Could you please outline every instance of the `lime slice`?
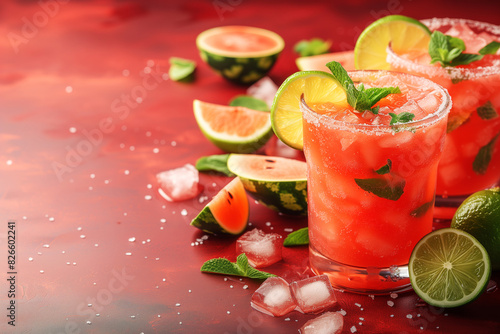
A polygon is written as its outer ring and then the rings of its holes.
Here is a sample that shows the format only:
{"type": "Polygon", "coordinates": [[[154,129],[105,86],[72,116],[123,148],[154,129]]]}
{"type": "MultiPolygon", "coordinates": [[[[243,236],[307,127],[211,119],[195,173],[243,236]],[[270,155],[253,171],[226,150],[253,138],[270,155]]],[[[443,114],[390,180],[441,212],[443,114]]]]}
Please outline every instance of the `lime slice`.
{"type": "Polygon", "coordinates": [[[329,102],[338,105],[348,106],[347,99],[345,91],[332,74],[319,71],[304,71],[297,72],[286,79],[278,90],[272,105],[271,114],[271,123],[274,131],[278,138],[290,147],[301,150],[303,146],[302,114],[300,110],[300,98],[303,93],[307,103],[324,103],[329,102]]]}
{"type": "Polygon", "coordinates": [[[470,234],[461,230],[453,228],[443,228],[430,233],[420,240],[415,247],[409,260],[409,271],[412,287],[419,297],[429,304],[438,307],[449,308],[463,305],[475,299],[484,291],[487,286],[491,272],[491,264],[485,248],[470,234]]]}
{"type": "Polygon", "coordinates": [[[390,65],[386,61],[387,53],[386,49],[390,42],[393,50],[397,53],[404,53],[419,50],[427,50],[430,39],[430,30],[423,24],[417,20],[412,18],[400,15],[390,15],[376,21],[371,24],[362,32],[357,41],[354,51],[354,64],[356,69],[381,69],[386,70],[390,69],[390,65]]]}

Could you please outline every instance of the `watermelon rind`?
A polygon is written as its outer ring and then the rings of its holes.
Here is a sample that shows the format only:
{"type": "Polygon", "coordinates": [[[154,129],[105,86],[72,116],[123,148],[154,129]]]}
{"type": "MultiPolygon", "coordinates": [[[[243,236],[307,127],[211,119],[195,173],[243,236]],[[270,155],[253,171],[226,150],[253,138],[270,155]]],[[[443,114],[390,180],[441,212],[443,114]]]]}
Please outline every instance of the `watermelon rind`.
{"type": "Polygon", "coordinates": [[[305,169],[305,162],[281,157],[265,156],[242,154],[231,154],[227,162],[229,170],[239,177],[245,189],[249,195],[263,205],[273,210],[283,214],[295,216],[302,216],[307,215],[307,182],[305,169]],[[286,171],[290,164],[303,164],[304,173],[299,177],[295,176],[291,178],[286,176],[286,171]],[[273,165],[277,166],[282,172],[282,176],[278,177],[272,175],[264,176],[266,165],[269,161],[274,161],[273,165]],[[249,161],[260,160],[260,163],[254,164],[249,161]]]}
{"type": "Polygon", "coordinates": [[[190,225],[208,233],[215,234],[219,234],[240,235],[247,228],[249,215],[248,200],[244,192],[243,186],[238,178],[235,178],[217,193],[214,197],[199,213],[191,222],[190,225]],[[216,210],[238,210],[241,214],[243,211],[242,220],[237,223],[238,227],[234,228],[229,228],[227,223],[234,224],[237,215],[231,216],[231,222],[226,222],[216,218],[218,215],[216,210]],[[239,201],[236,203],[237,207],[231,207],[235,201],[239,201]],[[231,198],[227,198],[227,193],[232,193],[231,198]]]}
{"type": "MultiPolygon", "coordinates": [[[[208,139],[216,146],[222,150],[229,153],[251,153],[255,152],[266,144],[272,136],[273,132],[270,119],[267,124],[252,135],[247,137],[240,137],[227,135],[223,133],[219,133],[212,130],[208,124],[206,123],[201,115],[201,110],[204,103],[207,103],[197,100],[193,100],[193,109],[195,117],[200,129],[207,139],[208,139]]],[[[269,112],[255,111],[256,112],[266,113],[269,114],[269,112]]],[[[230,107],[233,108],[244,108],[242,107],[230,107]]]]}
{"type": "Polygon", "coordinates": [[[208,64],[214,71],[226,79],[236,84],[247,85],[254,83],[266,75],[274,65],[284,47],[284,41],[279,35],[271,31],[259,28],[235,26],[224,26],[213,28],[205,31],[198,35],[196,42],[202,60],[208,64]],[[243,28],[250,32],[266,36],[271,38],[277,42],[276,47],[268,50],[256,52],[233,52],[213,47],[205,42],[206,38],[222,31],[235,28],[243,28]]]}

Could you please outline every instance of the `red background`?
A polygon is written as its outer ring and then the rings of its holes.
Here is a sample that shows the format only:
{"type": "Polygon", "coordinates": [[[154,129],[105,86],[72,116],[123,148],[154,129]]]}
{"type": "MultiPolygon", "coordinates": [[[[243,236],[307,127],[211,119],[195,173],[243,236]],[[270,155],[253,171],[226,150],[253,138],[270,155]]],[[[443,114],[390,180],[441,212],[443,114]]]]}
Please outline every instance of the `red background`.
{"type": "MultiPolygon", "coordinates": [[[[3,1],[0,5],[1,48],[0,59],[0,249],[1,272],[0,333],[293,333],[313,316],[295,312],[280,318],[272,318],[252,310],[249,298],[261,282],[252,280],[199,273],[202,263],[215,256],[235,260],[235,238],[210,236],[200,244],[195,243],[205,234],[188,225],[208,201],[191,200],[179,203],[168,203],[157,194],[155,176],[158,172],[195,162],[200,156],[222,153],[205,139],[199,130],[192,113],[192,99],[223,104],[247,89],[224,81],[200,61],[194,39],[201,31],[216,26],[237,24],[255,26],[275,31],[285,39],[286,47],[269,76],[278,84],[297,70],[292,46],[301,39],[316,37],[333,40],[332,51],[351,50],[359,33],[372,21],[387,14],[403,14],[419,19],[433,17],[460,17],[500,24],[499,2],[417,1],[310,1],[306,2],[239,0],[172,1],[50,1],[3,1]],[[7,325],[7,223],[10,219],[16,221],[17,236],[16,328],[7,325]],[[158,79],[167,71],[170,56],[189,58],[198,62],[195,82],[187,84],[158,79]],[[142,104],[131,102],[129,96],[141,94],[142,104]]],[[[496,288],[464,307],[448,310],[429,307],[411,292],[394,299],[389,296],[370,297],[338,292],[339,305],[334,310],[345,309],[345,332],[355,325],[359,333],[473,333],[496,333],[500,331],[499,309],[500,295],[496,288]]],[[[306,227],[307,219],[283,217],[251,201],[250,218],[252,226],[286,235],[285,229],[306,227]]],[[[284,250],[284,260],[266,269],[290,280],[301,276],[307,265],[307,248],[284,250]]],[[[229,178],[202,174],[203,196],[210,198],[228,182],[229,178]]],[[[500,279],[498,272],[491,277],[495,283],[500,279]]]]}

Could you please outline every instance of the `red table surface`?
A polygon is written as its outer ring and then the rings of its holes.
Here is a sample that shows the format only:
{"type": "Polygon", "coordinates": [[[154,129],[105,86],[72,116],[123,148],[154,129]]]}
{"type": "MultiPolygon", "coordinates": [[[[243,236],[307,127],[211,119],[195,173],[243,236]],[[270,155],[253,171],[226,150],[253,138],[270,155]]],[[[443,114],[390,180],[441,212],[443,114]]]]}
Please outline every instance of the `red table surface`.
{"type": "MultiPolygon", "coordinates": [[[[419,19],[431,17],[462,17],[500,24],[498,2],[412,1],[309,1],[305,2],[236,0],[184,1],[2,1],[0,8],[2,34],[0,60],[0,251],[1,255],[0,333],[294,333],[313,316],[293,312],[286,316],[273,318],[252,310],[249,299],[261,282],[250,279],[200,273],[200,267],[208,259],[221,256],[235,261],[235,238],[210,236],[198,242],[206,234],[190,226],[190,222],[214,194],[230,181],[227,177],[203,174],[201,178],[205,200],[194,199],[178,203],[167,202],[158,195],[155,175],[159,172],[194,162],[201,156],[222,153],[200,133],[192,112],[192,99],[224,104],[247,88],[227,83],[200,60],[194,39],[201,31],[215,26],[239,24],[268,28],[284,37],[286,47],[269,76],[278,84],[296,70],[293,44],[304,38],[319,37],[333,41],[332,51],[352,49],[359,33],[373,20],[387,14],[405,14],[419,19]],[[195,82],[188,84],[174,82],[161,75],[168,72],[168,59],[173,56],[195,59],[198,64],[195,82]],[[8,297],[7,239],[8,221],[16,222],[15,298],[8,297]],[[10,300],[16,301],[15,327],[8,325],[10,300]],[[142,97],[140,104],[130,98],[142,97]]],[[[346,310],[344,332],[349,333],[353,325],[361,333],[500,333],[500,293],[493,289],[465,307],[447,310],[427,306],[412,292],[396,297],[380,296],[372,297],[339,292],[336,310],[346,310]]],[[[308,219],[283,217],[251,200],[250,219],[252,226],[287,236],[289,230],[306,226],[308,219]]],[[[284,249],[284,260],[265,269],[290,280],[300,277],[307,268],[307,247],[284,249]]],[[[491,276],[496,283],[500,277],[498,271],[491,276]]]]}

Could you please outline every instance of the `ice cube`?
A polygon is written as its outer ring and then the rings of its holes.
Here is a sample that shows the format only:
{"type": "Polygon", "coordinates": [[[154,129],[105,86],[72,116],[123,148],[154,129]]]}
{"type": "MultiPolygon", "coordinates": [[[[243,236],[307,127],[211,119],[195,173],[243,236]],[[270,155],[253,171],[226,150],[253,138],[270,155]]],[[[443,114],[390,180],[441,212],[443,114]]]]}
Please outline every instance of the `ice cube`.
{"type": "Polygon", "coordinates": [[[159,184],[159,190],[160,195],[169,201],[182,201],[196,197],[200,193],[199,184],[199,174],[197,169],[192,164],[187,164],[182,167],[177,168],[161,172],[156,175],[157,181],[159,184]]]}
{"type": "Polygon", "coordinates": [[[296,304],[292,296],[288,283],[283,278],[277,277],[270,277],[264,281],[258,289],[253,293],[251,300],[251,306],[255,309],[263,313],[273,316],[282,316],[292,311],[296,308],[296,304]]]}
{"type": "Polygon", "coordinates": [[[337,303],[337,299],[329,279],[327,275],[321,275],[290,283],[290,287],[297,305],[297,310],[303,313],[317,313],[321,312],[337,303]]]}
{"type": "Polygon", "coordinates": [[[306,322],[298,331],[302,334],[339,334],[342,332],[344,321],[343,317],[340,313],[334,312],[327,312],[319,316],[306,322]]]}
{"type": "Polygon", "coordinates": [[[271,107],[276,93],[278,89],[277,85],[273,81],[273,80],[266,76],[256,82],[247,89],[247,94],[254,97],[265,101],[269,107],[271,107]]]}
{"type": "Polygon", "coordinates": [[[237,253],[245,253],[248,259],[250,265],[256,268],[261,268],[269,266],[281,260],[282,258],[282,236],[275,233],[265,233],[261,230],[257,229],[250,230],[237,239],[236,246],[237,253]]]}

